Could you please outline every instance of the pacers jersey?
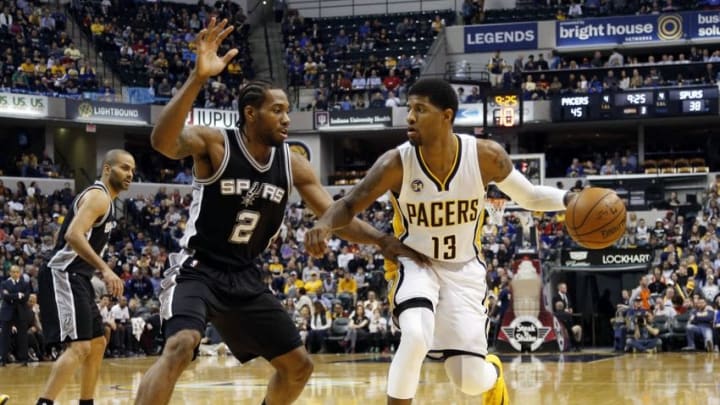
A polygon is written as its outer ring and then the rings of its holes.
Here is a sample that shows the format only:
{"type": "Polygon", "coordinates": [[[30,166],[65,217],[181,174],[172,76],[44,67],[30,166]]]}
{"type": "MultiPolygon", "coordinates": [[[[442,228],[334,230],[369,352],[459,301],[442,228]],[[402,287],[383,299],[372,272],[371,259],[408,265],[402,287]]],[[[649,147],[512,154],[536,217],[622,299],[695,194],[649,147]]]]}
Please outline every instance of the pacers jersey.
{"type": "Polygon", "coordinates": [[[424,161],[419,147],[415,147],[408,142],[398,146],[403,166],[403,181],[399,196],[393,193],[391,199],[395,212],[393,226],[396,236],[408,246],[436,260],[451,262],[466,262],[480,255],[479,235],[484,211],[484,198],[485,192],[478,161],[476,139],[467,135],[456,135],[458,148],[452,167],[446,179],[439,179],[429,170],[424,161]]]}
{"type": "Polygon", "coordinates": [[[278,232],[284,218],[286,204],[292,185],[289,148],[284,143],[281,147],[273,148],[267,164],[258,163],[247,150],[240,133],[237,129],[223,132],[225,141],[225,151],[221,165],[212,177],[205,179],[194,178],[189,218],[185,232],[180,242],[180,246],[213,260],[235,266],[240,270],[252,265],[278,232]]]}
{"type": "MultiPolygon", "coordinates": [[[[52,269],[79,273],[91,278],[96,269],[79,256],[65,240],[65,236],[68,228],[77,213],[78,207],[78,203],[84,194],[90,190],[95,189],[101,190],[109,194],[106,185],[100,181],[96,181],[95,183],[76,196],[64,221],[57,236],[57,242],[54,252],[47,265],[47,266],[52,269]]],[[[115,226],[115,208],[112,200],[104,216],[97,219],[90,230],[85,235],[90,245],[95,253],[101,256],[109,240],[110,233],[115,226]]]]}

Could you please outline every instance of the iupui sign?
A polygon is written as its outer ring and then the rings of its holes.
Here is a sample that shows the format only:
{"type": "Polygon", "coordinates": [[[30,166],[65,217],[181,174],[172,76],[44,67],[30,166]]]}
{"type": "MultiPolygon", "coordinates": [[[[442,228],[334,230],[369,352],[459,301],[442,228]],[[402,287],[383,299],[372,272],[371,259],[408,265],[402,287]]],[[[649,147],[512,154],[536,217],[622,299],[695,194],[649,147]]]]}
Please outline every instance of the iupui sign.
{"type": "Polygon", "coordinates": [[[634,267],[646,267],[650,265],[653,259],[651,251],[644,249],[619,249],[585,250],[573,249],[563,251],[561,257],[561,264],[565,267],[576,267],[581,268],[585,267],[602,268],[622,267],[625,268],[629,266],[634,267]]]}
{"type": "Polygon", "coordinates": [[[229,110],[209,109],[195,108],[189,114],[186,121],[186,125],[203,126],[215,128],[223,128],[228,129],[237,127],[237,124],[239,120],[239,112],[236,110],[229,110]]]}

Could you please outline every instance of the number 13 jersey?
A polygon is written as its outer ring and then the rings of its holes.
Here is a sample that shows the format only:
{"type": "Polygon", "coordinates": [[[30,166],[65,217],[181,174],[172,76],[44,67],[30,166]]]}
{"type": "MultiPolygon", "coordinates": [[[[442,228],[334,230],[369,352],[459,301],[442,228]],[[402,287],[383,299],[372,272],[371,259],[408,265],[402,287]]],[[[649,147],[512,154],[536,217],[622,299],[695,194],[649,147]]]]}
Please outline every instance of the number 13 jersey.
{"type": "Polygon", "coordinates": [[[225,151],[221,165],[213,176],[205,179],[193,178],[192,202],[185,232],[180,242],[181,247],[192,250],[214,260],[237,266],[241,268],[251,266],[278,232],[283,221],[288,197],[292,187],[292,176],[289,149],[286,144],[273,148],[267,165],[258,163],[246,148],[239,131],[235,130],[223,131],[225,142],[225,151]]]}
{"type": "Polygon", "coordinates": [[[408,246],[437,260],[451,262],[466,262],[480,255],[480,235],[484,210],[484,200],[485,190],[479,167],[476,139],[472,136],[456,134],[457,150],[451,169],[446,179],[437,179],[424,162],[420,149],[406,142],[397,147],[401,157],[403,168],[403,181],[399,196],[393,193],[391,199],[394,210],[393,226],[396,236],[408,246]]]}

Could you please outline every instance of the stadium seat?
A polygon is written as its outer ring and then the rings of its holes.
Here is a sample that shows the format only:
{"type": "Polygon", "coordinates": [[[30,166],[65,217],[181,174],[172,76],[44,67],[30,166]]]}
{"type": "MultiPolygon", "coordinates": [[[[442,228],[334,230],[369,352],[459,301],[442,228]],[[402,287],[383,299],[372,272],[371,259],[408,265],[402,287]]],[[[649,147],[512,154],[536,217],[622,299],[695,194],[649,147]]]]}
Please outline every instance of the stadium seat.
{"type": "Polygon", "coordinates": [[[661,174],[672,174],[676,172],[673,161],[669,159],[663,159],[658,162],[658,167],[660,175],[661,174]]]}
{"type": "Polygon", "coordinates": [[[675,173],[692,173],[693,169],[690,164],[688,160],[688,159],[683,158],[679,158],[674,160],[675,173]]]}
{"type": "Polygon", "coordinates": [[[692,167],[692,171],[695,173],[705,173],[709,172],[709,168],[706,164],[705,160],[702,158],[694,158],[690,160],[690,166],[692,167]]]}
{"type": "Polygon", "coordinates": [[[656,174],[658,173],[658,169],[657,162],[654,160],[649,159],[644,161],[643,166],[644,170],[646,174],[656,174]]]}

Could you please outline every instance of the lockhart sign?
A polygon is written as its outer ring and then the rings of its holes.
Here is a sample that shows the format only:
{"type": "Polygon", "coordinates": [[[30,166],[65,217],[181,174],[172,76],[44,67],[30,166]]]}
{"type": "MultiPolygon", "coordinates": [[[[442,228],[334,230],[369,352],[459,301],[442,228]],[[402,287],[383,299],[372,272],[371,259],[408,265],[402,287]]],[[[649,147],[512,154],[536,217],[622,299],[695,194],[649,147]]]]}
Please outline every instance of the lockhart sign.
{"type": "Polygon", "coordinates": [[[561,259],[562,267],[575,267],[579,268],[588,267],[592,267],[597,269],[617,267],[636,267],[643,268],[649,266],[653,259],[650,251],[643,249],[615,249],[589,250],[574,249],[562,251],[561,259]]]}

